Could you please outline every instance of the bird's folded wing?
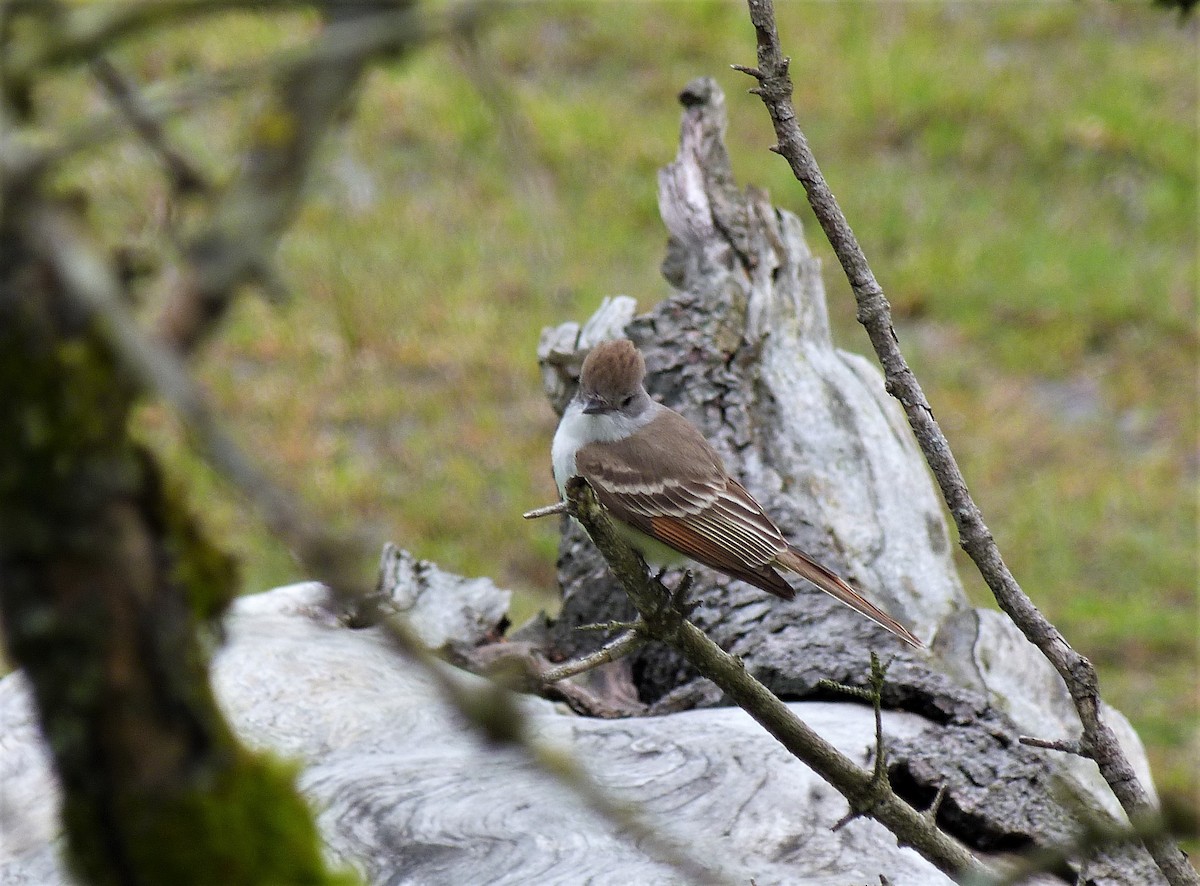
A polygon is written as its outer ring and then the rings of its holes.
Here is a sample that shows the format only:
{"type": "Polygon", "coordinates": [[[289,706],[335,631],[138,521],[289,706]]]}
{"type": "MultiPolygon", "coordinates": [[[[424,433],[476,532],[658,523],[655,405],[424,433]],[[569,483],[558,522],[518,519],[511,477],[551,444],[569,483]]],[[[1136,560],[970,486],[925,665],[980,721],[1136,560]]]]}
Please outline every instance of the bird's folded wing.
{"type": "Polygon", "coordinates": [[[794,590],[771,566],[764,563],[754,564],[732,553],[729,547],[698,530],[692,522],[671,517],[646,518],[650,528],[642,531],[698,562],[727,574],[785,599],[794,597],[794,590]]]}
{"type": "Polygon", "coordinates": [[[771,566],[778,553],[787,549],[786,540],[749,494],[722,471],[708,475],[671,479],[639,480],[607,468],[603,460],[577,457],[577,469],[594,489],[601,504],[617,518],[694,560],[789,600],[795,592],[771,566]]]}

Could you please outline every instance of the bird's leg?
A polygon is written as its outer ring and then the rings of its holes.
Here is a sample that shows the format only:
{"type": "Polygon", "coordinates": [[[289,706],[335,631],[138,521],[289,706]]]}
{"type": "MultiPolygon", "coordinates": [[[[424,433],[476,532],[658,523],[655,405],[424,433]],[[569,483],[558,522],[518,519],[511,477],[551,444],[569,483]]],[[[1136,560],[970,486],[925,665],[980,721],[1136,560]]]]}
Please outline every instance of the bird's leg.
{"type": "Polygon", "coordinates": [[[686,570],[671,595],[671,607],[686,619],[690,618],[692,614],[700,604],[700,600],[688,601],[688,595],[694,583],[694,576],[691,570],[686,570]]]}

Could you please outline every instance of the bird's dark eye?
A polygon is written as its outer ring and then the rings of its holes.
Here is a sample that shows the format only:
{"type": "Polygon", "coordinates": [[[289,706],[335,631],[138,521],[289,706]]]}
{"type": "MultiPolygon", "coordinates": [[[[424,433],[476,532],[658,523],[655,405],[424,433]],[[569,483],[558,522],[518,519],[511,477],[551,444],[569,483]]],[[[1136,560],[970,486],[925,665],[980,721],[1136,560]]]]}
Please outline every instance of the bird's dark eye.
{"type": "Polygon", "coordinates": [[[622,399],[621,404],[622,409],[631,405],[634,399],[634,395],[628,395],[622,399]]]}

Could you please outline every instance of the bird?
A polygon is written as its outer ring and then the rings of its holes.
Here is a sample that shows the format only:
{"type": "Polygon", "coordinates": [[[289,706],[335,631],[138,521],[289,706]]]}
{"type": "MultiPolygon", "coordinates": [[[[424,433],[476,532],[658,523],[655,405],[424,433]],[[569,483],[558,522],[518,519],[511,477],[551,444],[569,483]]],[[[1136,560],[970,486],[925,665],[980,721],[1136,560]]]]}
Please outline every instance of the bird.
{"type": "Polygon", "coordinates": [[[551,455],[554,477],[561,497],[565,500],[567,482],[577,475],[588,483],[620,534],[652,566],[669,567],[697,562],[788,601],[796,592],[781,573],[794,573],[918,649],[924,644],[909,630],[856,591],[838,575],[790,544],[762,507],[727,470],[721,458],[696,427],[682,415],[650,397],[644,385],[647,364],[632,341],[620,339],[596,343],[583,362],[578,390],[565,410],[553,438],[551,455]]]}

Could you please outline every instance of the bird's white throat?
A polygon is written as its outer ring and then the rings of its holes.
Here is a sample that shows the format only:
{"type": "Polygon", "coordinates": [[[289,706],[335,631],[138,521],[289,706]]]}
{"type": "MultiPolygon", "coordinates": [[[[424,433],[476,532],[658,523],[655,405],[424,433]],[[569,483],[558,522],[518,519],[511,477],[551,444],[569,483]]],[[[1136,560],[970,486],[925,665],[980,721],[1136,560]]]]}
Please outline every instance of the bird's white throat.
{"type": "Polygon", "coordinates": [[[560,422],[552,443],[552,463],[555,480],[561,496],[565,496],[565,484],[576,472],[576,453],[584,446],[599,442],[615,442],[626,438],[642,428],[655,418],[664,407],[654,402],[637,416],[629,416],[619,411],[597,414],[587,414],[583,412],[583,404],[575,398],[568,406],[560,422]]]}

